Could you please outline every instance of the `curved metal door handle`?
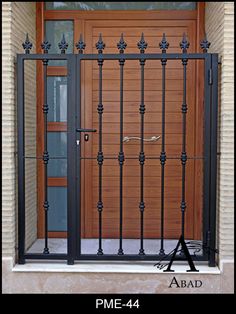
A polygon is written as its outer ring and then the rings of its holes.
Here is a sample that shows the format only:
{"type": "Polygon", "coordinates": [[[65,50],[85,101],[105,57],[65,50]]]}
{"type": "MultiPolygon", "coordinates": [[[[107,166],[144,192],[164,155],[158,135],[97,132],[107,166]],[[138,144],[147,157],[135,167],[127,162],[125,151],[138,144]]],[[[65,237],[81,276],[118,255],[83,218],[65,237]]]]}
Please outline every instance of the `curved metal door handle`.
{"type": "MultiPolygon", "coordinates": [[[[123,142],[129,142],[131,140],[141,140],[141,138],[139,137],[134,137],[136,136],[131,137],[127,136],[123,138],[123,142]]],[[[149,142],[154,142],[160,139],[161,136],[153,136],[149,139],[143,139],[144,141],[149,142]]]]}

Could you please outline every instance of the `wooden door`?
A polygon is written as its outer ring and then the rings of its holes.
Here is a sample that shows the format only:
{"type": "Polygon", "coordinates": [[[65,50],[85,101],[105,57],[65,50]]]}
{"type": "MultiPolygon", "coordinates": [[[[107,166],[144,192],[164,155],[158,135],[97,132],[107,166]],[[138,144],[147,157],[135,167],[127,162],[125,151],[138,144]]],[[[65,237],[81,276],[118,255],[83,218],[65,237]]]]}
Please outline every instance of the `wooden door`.
{"type": "MultiPolygon", "coordinates": [[[[137,43],[140,39],[142,31],[148,44],[147,52],[160,52],[159,45],[164,32],[170,45],[168,52],[181,52],[179,44],[185,31],[190,43],[189,52],[195,52],[195,21],[184,20],[89,20],[84,23],[86,47],[86,53],[97,53],[95,46],[100,32],[106,45],[104,53],[118,53],[117,46],[122,31],[127,44],[126,53],[138,53],[137,43]]],[[[102,184],[103,188],[103,229],[102,233],[104,238],[117,238],[119,234],[119,167],[117,159],[106,159],[106,157],[113,157],[117,158],[119,150],[119,65],[118,61],[104,61],[103,68],[103,150],[104,156],[102,184]]],[[[183,73],[181,61],[173,61],[167,62],[166,79],[166,156],[180,158],[182,139],[182,115],[181,111],[183,88],[183,73]]],[[[145,202],[144,223],[144,238],[160,238],[161,170],[159,158],[161,148],[161,139],[157,142],[145,143],[145,157],[158,157],[154,159],[146,159],[144,169],[144,198],[145,202]]],[[[139,160],[140,143],[136,140],[124,144],[124,151],[125,157],[136,157],[136,160],[126,159],[124,165],[124,172],[123,189],[124,199],[123,222],[124,238],[140,238],[140,223],[139,200],[140,191],[139,160]]],[[[88,142],[82,141],[82,151],[85,157],[95,157],[82,162],[84,195],[82,206],[83,218],[83,236],[87,238],[98,238],[98,214],[96,206],[98,199],[98,167],[96,159],[98,148],[98,133],[91,134],[88,142]]],[[[164,234],[165,238],[179,238],[181,227],[181,161],[177,159],[167,159],[165,170],[165,227],[164,234]]],[[[147,60],[145,66],[145,138],[161,135],[161,98],[162,92],[161,69],[161,61],[147,60]]],[[[124,136],[140,136],[140,116],[139,112],[140,96],[140,70],[139,61],[127,60],[124,67],[124,136]]],[[[84,73],[82,82],[83,96],[82,103],[83,107],[82,126],[86,128],[98,128],[98,68],[97,61],[86,61],[83,65],[84,73]]],[[[196,140],[195,127],[195,61],[189,61],[187,71],[187,101],[188,105],[187,122],[187,156],[194,156],[194,149],[196,140]]],[[[194,160],[188,160],[186,170],[186,200],[187,204],[185,233],[187,238],[193,238],[193,226],[197,223],[200,229],[200,223],[195,220],[194,209],[194,160]]]]}

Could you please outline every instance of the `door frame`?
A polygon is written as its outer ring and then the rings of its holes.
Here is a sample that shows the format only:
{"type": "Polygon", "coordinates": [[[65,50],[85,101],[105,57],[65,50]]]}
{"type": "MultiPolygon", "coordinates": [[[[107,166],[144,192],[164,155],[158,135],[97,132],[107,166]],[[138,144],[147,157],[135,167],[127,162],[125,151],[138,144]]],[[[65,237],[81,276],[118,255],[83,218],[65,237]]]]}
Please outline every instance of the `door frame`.
{"type": "MultiPolygon", "coordinates": [[[[68,10],[62,11],[50,10],[46,11],[44,8],[44,2],[36,2],[36,53],[41,53],[41,44],[44,39],[44,22],[47,20],[74,20],[74,43],[78,40],[80,32],[84,33],[85,20],[90,19],[118,19],[145,20],[149,19],[174,20],[178,19],[182,20],[186,19],[195,21],[196,25],[196,52],[200,52],[199,42],[204,36],[205,6],[205,2],[197,2],[197,10],[179,10],[143,11],[112,11],[112,17],[105,11],[84,11],[68,10]]],[[[200,135],[195,138],[195,155],[201,154],[203,139],[200,131],[203,127],[203,103],[204,97],[203,90],[204,80],[197,80],[198,84],[196,87],[196,96],[195,132],[200,135]]],[[[38,238],[44,238],[44,212],[42,206],[44,197],[43,184],[43,178],[44,176],[42,164],[37,161],[37,183],[38,197],[37,202],[38,206],[38,238]]],[[[37,84],[37,156],[41,155],[43,148],[43,117],[41,107],[44,93],[43,84],[37,84]]],[[[194,178],[195,182],[194,195],[194,202],[195,206],[198,210],[194,210],[194,220],[201,221],[202,217],[202,212],[197,205],[200,201],[198,196],[200,192],[200,183],[201,178],[197,175],[199,172],[199,167],[196,163],[194,170],[194,178]]],[[[66,68],[59,67],[49,68],[48,75],[66,75],[66,68]]],[[[43,68],[41,62],[37,62],[37,82],[43,82],[43,68]]],[[[204,68],[201,63],[197,60],[196,73],[196,77],[204,75],[204,68]]],[[[49,232],[49,237],[67,237],[66,232],[49,232]]],[[[55,129],[51,124],[51,130],[49,125],[49,131],[65,131],[66,125],[61,124],[59,129],[55,129]]],[[[67,186],[67,179],[62,179],[57,181],[57,186],[67,186]]],[[[201,231],[196,228],[194,231],[194,238],[201,238],[201,231]]],[[[84,185],[81,181],[81,201],[83,204],[83,194],[84,185]]],[[[49,186],[55,184],[54,179],[49,179],[49,186]]],[[[81,89],[81,97],[84,98],[84,91],[81,89]]],[[[84,109],[82,105],[81,114],[84,115],[84,109]]],[[[83,167],[81,167],[81,177],[83,177],[83,167]]],[[[76,47],[73,51],[76,52],[76,47]]],[[[81,230],[82,234],[85,231],[81,230]]],[[[83,218],[83,211],[82,214],[82,220],[83,218]]]]}

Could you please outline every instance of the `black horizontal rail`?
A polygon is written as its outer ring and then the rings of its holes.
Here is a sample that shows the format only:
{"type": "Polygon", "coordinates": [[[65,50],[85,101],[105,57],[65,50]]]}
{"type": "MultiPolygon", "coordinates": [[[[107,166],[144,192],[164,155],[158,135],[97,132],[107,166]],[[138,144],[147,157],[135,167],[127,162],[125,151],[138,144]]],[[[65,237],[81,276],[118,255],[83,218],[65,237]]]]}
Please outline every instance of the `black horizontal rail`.
{"type": "Polygon", "coordinates": [[[27,259],[50,260],[67,260],[68,256],[67,254],[51,253],[47,254],[47,255],[40,253],[26,253],[25,255],[24,253],[24,258],[27,259]]]}
{"type": "MultiPolygon", "coordinates": [[[[167,53],[165,54],[145,53],[145,59],[156,60],[160,60],[164,58],[170,60],[176,60],[189,59],[198,60],[196,59],[203,60],[209,58],[210,54],[194,53],[167,53]]],[[[122,59],[129,60],[139,60],[143,59],[143,54],[135,54],[129,53],[131,54],[104,54],[100,55],[96,54],[87,54],[77,55],[77,58],[81,60],[122,60],[122,59]]],[[[62,55],[52,54],[45,55],[35,54],[28,54],[30,55],[22,54],[18,54],[19,59],[28,60],[68,60],[69,58],[74,56],[74,54],[68,54],[61,56],[62,55]]],[[[213,53],[212,56],[217,55],[213,53]]]]}
{"type": "MultiPolygon", "coordinates": [[[[25,156],[22,158],[29,159],[39,159],[43,160],[43,157],[41,156],[25,156]]],[[[50,155],[49,160],[54,159],[67,159],[67,157],[57,156],[51,156],[50,155]]],[[[206,157],[202,156],[197,156],[191,157],[191,156],[187,158],[190,159],[194,159],[192,160],[199,159],[203,159],[206,157]]],[[[97,157],[77,157],[80,159],[93,159],[97,160],[97,157]]],[[[146,159],[157,159],[157,160],[161,157],[157,156],[148,156],[150,157],[146,157],[146,159]]],[[[173,157],[169,156],[165,158],[170,160],[174,159],[178,159],[179,161],[179,156],[175,156],[173,157]]],[[[117,157],[115,157],[105,156],[104,159],[112,159],[117,160],[117,157]]],[[[137,161],[137,157],[128,157],[125,159],[136,159],[137,161]]]]}
{"type": "MultiPolygon", "coordinates": [[[[121,260],[123,261],[127,260],[138,261],[142,260],[153,261],[158,261],[159,259],[163,259],[163,255],[159,255],[147,254],[143,255],[131,254],[118,255],[112,254],[105,254],[101,255],[93,254],[82,254],[79,256],[79,260],[84,260],[82,261],[91,260],[95,260],[106,261],[104,260],[117,261],[121,260]]],[[[47,255],[46,255],[39,253],[26,253],[28,254],[24,254],[24,259],[27,260],[27,259],[32,260],[67,260],[67,254],[61,254],[51,253],[47,255]]],[[[192,259],[195,261],[206,261],[206,256],[202,255],[191,255],[192,259]]],[[[184,257],[178,256],[180,257],[176,256],[176,261],[185,261],[184,257]]],[[[170,256],[166,256],[164,260],[168,261],[172,258],[170,256]]]]}

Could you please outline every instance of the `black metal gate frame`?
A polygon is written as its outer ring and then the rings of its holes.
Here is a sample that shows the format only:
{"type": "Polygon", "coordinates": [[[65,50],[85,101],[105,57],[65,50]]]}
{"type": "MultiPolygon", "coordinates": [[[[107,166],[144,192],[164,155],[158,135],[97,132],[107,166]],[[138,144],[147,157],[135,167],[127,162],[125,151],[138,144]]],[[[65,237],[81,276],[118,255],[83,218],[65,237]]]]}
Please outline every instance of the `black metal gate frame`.
{"type": "MultiPolygon", "coordinates": [[[[18,254],[19,263],[24,264],[26,259],[67,260],[67,264],[73,264],[75,260],[152,260],[156,261],[164,255],[163,242],[164,238],[162,233],[161,249],[159,254],[145,254],[143,247],[143,210],[145,206],[142,197],[142,178],[141,180],[140,217],[141,226],[140,249],[139,254],[124,254],[122,247],[122,223],[120,225],[120,245],[117,255],[103,254],[101,228],[102,216],[102,199],[98,200],[99,222],[99,248],[97,254],[81,254],[81,227],[80,215],[81,211],[80,204],[81,192],[80,181],[81,159],[80,145],[75,145],[76,141],[81,139],[81,123],[80,119],[81,99],[80,89],[81,85],[81,62],[88,60],[98,60],[100,88],[98,110],[100,127],[102,123],[102,65],[104,60],[119,60],[121,77],[121,110],[123,110],[123,65],[125,60],[139,60],[141,72],[141,103],[140,108],[141,120],[145,110],[144,103],[144,65],[146,60],[160,60],[162,64],[162,78],[166,77],[164,68],[167,60],[181,60],[186,80],[186,68],[188,60],[203,60],[205,65],[204,76],[204,84],[205,88],[204,97],[204,167],[203,220],[203,254],[199,256],[192,255],[192,260],[203,261],[208,260],[208,266],[215,266],[216,207],[216,181],[217,159],[217,115],[218,93],[218,54],[202,53],[188,53],[183,48],[183,53],[168,53],[164,50],[160,53],[144,53],[144,50],[140,49],[140,54],[126,54],[122,53],[112,54],[102,54],[102,47],[98,54],[28,54],[17,54],[17,92],[18,114],[18,233],[19,240],[18,254]],[[48,60],[67,60],[68,78],[68,124],[67,135],[68,167],[67,171],[68,181],[67,219],[68,221],[67,254],[56,254],[47,252],[47,237],[45,233],[46,252],[33,254],[25,252],[25,173],[24,132],[24,60],[42,60],[46,68],[48,60]]],[[[145,158],[143,150],[143,131],[141,122],[141,149],[139,157],[141,173],[145,158]]],[[[185,140],[183,137],[183,143],[181,158],[183,177],[185,174],[185,165],[187,158],[185,150],[185,140]]],[[[100,171],[102,167],[103,158],[101,138],[100,137],[99,150],[97,160],[100,171]]],[[[124,159],[121,141],[118,159],[121,173],[124,159]]],[[[183,128],[186,126],[186,99],[183,99],[182,111],[183,115],[183,128]]],[[[160,159],[163,170],[166,158],[163,143],[160,159]]],[[[185,195],[182,195],[181,210],[183,214],[185,208],[185,195]]],[[[47,151],[42,158],[44,162],[46,171],[48,158],[47,151]]],[[[43,111],[46,115],[48,109],[45,101],[43,111]]],[[[47,213],[47,199],[43,206],[47,213]]],[[[123,137],[123,130],[121,125],[121,137],[123,137]]],[[[182,223],[184,223],[184,214],[182,215],[182,223]]],[[[162,97],[162,106],[165,101],[162,97]]],[[[123,119],[121,111],[120,119],[123,119]]],[[[47,219],[45,212],[45,224],[47,219]]],[[[184,259],[180,255],[179,260],[184,259]]],[[[122,197],[120,205],[122,208],[122,197]]],[[[122,222],[122,211],[120,213],[122,222]]],[[[171,258],[167,256],[167,261],[171,258]]]]}

